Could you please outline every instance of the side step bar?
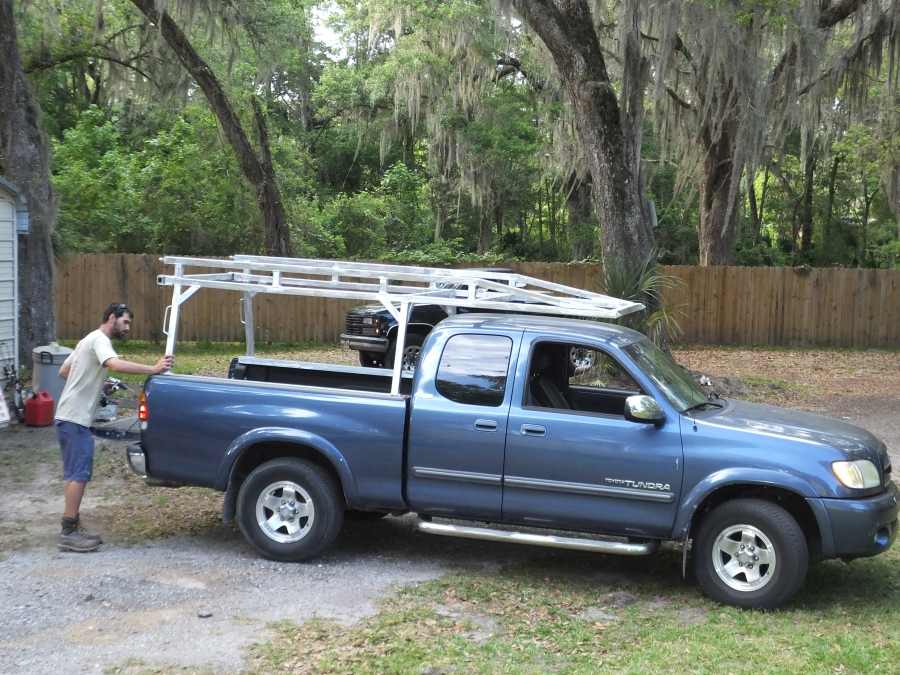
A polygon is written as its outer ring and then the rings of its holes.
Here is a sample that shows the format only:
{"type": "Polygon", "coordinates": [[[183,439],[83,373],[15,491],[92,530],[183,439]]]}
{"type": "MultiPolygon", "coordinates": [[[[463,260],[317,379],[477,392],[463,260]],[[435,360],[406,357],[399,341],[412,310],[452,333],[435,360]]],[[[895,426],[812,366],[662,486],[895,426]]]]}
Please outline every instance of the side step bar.
{"type": "Polygon", "coordinates": [[[631,556],[647,555],[656,551],[660,542],[652,540],[640,543],[624,542],[608,540],[545,535],[497,529],[437,523],[419,519],[416,526],[419,531],[437,535],[541,546],[631,556]]]}

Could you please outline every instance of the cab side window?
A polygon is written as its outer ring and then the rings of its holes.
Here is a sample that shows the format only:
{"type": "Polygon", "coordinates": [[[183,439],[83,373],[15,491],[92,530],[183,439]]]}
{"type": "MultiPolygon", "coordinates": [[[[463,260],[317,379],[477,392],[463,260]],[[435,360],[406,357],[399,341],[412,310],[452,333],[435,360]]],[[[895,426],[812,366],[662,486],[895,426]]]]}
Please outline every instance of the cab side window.
{"type": "Polygon", "coordinates": [[[526,407],[535,407],[613,415],[624,416],[625,399],[631,395],[641,393],[640,387],[612,356],[603,351],[586,345],[544,342],[533,347],[529,371],[529,379],[525,403],[526,407]]]}
{"type": "Polygon", "coordinates": [[[573,366],[572,372],[569,378],[569,386],[591,387],[598,389],[608,389],[638,393],[640,388],[631,376],[610,356],[604,352],[586,347],[572,346],[571,351],[573,366]]]}
{"type": "Polygon", "coordinates": [[[495,407],[501,405],[504,399],[512,342],[509,337],[493,335],[475,335],[460,334],[450,337],[444,348],[436,377],[436,389],[442,396],[459,403],[495,407]]]}

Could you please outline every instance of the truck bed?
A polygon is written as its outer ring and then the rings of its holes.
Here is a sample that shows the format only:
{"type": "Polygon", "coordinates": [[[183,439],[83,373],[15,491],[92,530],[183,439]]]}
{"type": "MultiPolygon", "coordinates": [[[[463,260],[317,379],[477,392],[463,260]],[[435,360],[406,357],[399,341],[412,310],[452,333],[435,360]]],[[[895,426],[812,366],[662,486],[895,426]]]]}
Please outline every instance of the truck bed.
{"type": "Polygon", "coordinates": [[[388,394],[390,378],[359,378],[355,372],[363,369],[302,364],[295,368],[291,362],[248,359],[245,365],[232,363],[232,379],[184,375],[151,376],[145,386],[150,418],[141,436],[150,477],[225,490],[234,461],[248,444],[295,444],[327,449],[352,476],[350,488],[344,483],[352,507],[391,510],[403,508],[402,487],[405,432],[409,397],[388,394]],[[374,390],[384,379],[388,382],[378,391],[374,390]]]}

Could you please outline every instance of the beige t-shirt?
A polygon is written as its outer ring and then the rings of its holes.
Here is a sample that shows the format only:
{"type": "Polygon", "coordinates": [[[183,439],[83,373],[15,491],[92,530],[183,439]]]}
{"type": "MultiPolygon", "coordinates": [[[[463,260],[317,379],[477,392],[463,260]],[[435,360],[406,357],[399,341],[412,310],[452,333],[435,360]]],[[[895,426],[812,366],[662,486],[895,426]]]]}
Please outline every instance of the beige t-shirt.
{"type": "Polygon", "coordinates": [[[102,386],[107,370],[103,365],[109,359],[118,357],[109,338],[101,330],[97,329],[86,336],[78,343],[74,351],[67,358],[64,364],[69,364],[70,370],[56,409],[56,419],[75,423],[89,428],[94,418],[102,386]]]}

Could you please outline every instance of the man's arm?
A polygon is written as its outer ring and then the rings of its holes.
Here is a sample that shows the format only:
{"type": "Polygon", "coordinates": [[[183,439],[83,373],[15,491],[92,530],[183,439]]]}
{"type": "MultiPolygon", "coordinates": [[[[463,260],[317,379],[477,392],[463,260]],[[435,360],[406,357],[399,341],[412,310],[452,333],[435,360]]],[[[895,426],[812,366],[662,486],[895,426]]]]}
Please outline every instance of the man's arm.
{"type": "Polygon", "coordinates": [[[168,355],[160,358],[154,366],[146,365],[128,361],[117,357],[108,359],[104,362],[104,366],[111,370],[119,373],[134,374],[158,374],[170,369],[174,362],[173,356],[168,355]]]}
{"type": "Polygon", "coordinates": [[[67,379],[68,375],[69,375],[74,352],[64,360],[64,361],[58,372],[62,378],[67,379]]]}

